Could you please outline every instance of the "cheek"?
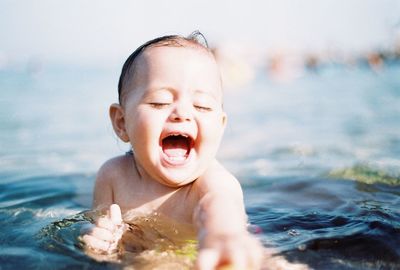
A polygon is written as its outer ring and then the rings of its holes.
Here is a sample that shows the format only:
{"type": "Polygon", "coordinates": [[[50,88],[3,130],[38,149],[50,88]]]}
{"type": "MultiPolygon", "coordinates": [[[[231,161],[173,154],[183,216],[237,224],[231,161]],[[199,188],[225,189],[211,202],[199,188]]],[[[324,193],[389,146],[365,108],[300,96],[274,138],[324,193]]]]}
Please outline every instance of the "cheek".
{"type": "Polygon", "coordinates": [[[215,144],[219,144],[220,139],[222,136],[224,129],[222,121],[222,118],[218,117],[211,117],[202,121],[202,125],[201,128],[203,132],[202,132],[205,136],[210,142],[208,143],[215,144]]]}
{"type": "Polygon", "coordinates": [[[138,112],[136,116],[136,121],[132,128],[133,129],[134,137],[135,144],[140,147],[147,145],[150,143],[158,143],[159,136],[160,136],[163,124],[161,117],[156,114],[151,114],[143,112],[138,112]]]}

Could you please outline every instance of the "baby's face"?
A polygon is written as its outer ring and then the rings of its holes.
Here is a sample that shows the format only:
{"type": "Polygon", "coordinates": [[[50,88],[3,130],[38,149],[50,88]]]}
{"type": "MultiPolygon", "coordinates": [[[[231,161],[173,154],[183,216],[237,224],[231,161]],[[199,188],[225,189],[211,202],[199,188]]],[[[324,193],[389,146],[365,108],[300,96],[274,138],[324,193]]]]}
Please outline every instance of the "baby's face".
{"type": "Polygon", "coordinates": [[[140,57],[136,65],[135,78],[130,86],[124,103],[125,123],[126,132],[134,150],[136,159],[151,177],[168,186],[175,187],[189,183],[200,176],[214,160],[225,127],[226,117],[222,109],[222,93],[220,75],[215,59],[209,53],[202,49],[190,47],[164,47],[149,47],[140,57]]]}

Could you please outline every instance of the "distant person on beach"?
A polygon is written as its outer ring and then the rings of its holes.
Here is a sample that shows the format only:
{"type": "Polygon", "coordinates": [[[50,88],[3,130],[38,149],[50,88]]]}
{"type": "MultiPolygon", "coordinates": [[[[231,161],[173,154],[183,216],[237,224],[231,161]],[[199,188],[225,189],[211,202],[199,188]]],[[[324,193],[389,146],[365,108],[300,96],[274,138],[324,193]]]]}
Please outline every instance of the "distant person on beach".
{"type": "Polygon", "coordinates": [[[258,240],[248,232],[242,190],[238,180],[216,160],[216,154],[228,119],[222,107],[223,96],[220,73],[214,57],[210,51],[204,38],[198,31],[187,37],[173,35],[160,37],[147,42],[132,53],[124,64],[118,85],[119,103],[111,105],[109,113],[115,133],[123,141],[131,144],[132,150],[126,154],[109,160],[101,167],[97,175],[94,192],[93,209],[108,209],[108,214],[99,218],[95,226],[82,237],[84,244],[94,252],[109,254],[118,252],[120,240],[124,232],[124,223],[122,213],[133,209],[139,213],[148,214],[158,212],[180,223],[190,224],[196,229],[199,243],[199,251],[196,263],[197,269],[214,269],[223,265],[231,265],[238,269],[260,269],[263,250],[258,240]]]}

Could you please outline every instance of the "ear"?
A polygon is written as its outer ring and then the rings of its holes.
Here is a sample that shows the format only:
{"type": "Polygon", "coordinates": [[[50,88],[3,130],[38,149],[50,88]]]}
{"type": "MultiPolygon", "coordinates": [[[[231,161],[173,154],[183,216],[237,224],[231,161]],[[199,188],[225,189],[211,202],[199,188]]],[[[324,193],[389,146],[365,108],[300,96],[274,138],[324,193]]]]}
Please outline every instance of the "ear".
{"type": "Polygon", "coordinates": [[[115,132],[120,139],[125,142],[129,142],[129,138],[126,131],[125,120],[125,114],[123,108],[118,104],[115,103],[110,106],[109,113],[113,128],[115,132]]]}
{"type": "Polygon", "coordinates": [[[222,115],[222,121],[223,129],[225,129],[227,122],[227,115],[223,110],[222,115]]]}

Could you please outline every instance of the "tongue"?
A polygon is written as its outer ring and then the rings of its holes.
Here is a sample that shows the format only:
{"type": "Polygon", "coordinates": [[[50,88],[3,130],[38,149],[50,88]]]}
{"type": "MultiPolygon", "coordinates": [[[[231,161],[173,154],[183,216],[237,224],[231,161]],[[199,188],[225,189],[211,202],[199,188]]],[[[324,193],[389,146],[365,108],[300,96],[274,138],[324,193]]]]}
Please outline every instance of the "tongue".
{"type": "Polygon", "coordinates": [[[166,155],[170,157],[185,157],[188,152],[189,148],[188,143],[188,139],[181,136],[169,136],[163,140],[163,150],[166,155]]]}

